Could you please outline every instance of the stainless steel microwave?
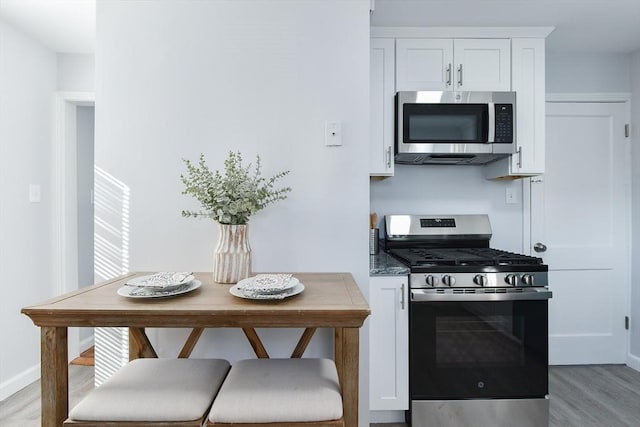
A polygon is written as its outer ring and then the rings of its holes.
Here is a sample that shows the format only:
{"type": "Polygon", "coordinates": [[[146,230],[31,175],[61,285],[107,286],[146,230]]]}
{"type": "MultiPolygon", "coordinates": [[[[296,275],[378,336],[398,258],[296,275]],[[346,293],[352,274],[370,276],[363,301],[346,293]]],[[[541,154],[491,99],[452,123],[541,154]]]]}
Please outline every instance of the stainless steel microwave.
{"type": "Polygon", "coordinates": [[[395,162],[402,164],[456,164],[465,165],[484,164],[511,155],[514,151],[516,139],[516,96],[515,92],[465,92],[415,91],[413,92],[398,92],[396,96],[396,123],[395,162]]]}

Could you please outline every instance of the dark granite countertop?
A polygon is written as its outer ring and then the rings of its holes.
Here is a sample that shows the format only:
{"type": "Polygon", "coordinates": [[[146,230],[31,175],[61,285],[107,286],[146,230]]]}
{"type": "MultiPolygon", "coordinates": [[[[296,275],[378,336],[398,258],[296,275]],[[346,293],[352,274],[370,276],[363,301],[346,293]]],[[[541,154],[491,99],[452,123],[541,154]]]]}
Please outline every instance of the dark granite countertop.
{"type": "Polygon", "coordinates": [[[370,255],[370,276],[404,276],[409,274],[409,268],[391,256],[384,252],[380,251],[377,255],[370,255]]]}

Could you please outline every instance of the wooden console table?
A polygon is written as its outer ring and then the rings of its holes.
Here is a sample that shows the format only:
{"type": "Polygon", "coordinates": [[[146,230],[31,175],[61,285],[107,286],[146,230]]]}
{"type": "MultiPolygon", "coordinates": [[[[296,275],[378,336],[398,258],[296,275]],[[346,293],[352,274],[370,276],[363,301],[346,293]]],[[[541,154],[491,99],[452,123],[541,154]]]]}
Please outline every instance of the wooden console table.
{"type": "Polygon", "coordinates": [[[144,333],[144,327],[183,328],[194,328],[179,356],[186,358],[196,343],[203,328],[243,328],[259,358],[267,356],[253,328],[302,328],[306,329],[291,357],[300,357],[315,328],[334,328],[334,355],[342,389],[345,426],[358,427],[358,391],[359,329],[371,311],[350,273],[294,273],[306,287],[302,294],[278,302],[246,300],[232,296],[229,292],[230,285],[224,285],[213,282],[212,273],[196,273],[196,279],[202,281],[202,286],[194,291],[177,297],[146,300],[130,299],[117,295],[116,291],[130,278],[148,273],[133,273],[61,296],[21,310],[41,329],[42,426],[61,426],[68,414],[68,372],[67,327],[130,327],[130,357],[154,357],[155,353],[144,333]]]}

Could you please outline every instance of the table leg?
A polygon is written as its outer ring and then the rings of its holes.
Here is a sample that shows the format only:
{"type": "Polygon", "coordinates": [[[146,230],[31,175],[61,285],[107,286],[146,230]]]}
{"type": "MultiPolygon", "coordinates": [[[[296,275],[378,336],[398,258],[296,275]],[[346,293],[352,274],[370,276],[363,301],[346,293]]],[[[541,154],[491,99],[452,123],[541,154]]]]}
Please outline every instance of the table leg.
{"type": "Polygon", "coordinates": [[[61,427],[68,415],[68,364],[67,327],[60,327],[42,326],[41,332],[41,426],[46,427],[61,427]]]}
{"type": "Polygon", "coordinates": [[[306,328],[298,342],[294,350],[291,355],[291,358],[301,358],[304,353],[316,330],[316,328],[306,328]]]}
{"type": "Polygon", "coordinates": [[[256,332],[254,328],[242,328],[243,331],[250,343],[255,353],[258,358],[264,358],[268,359],[269,356],[262,342],[256,332]]]}
{"type": "Polygon", "coordinates": [[[345,427],[358,427],[358,410],[359,374],[359,328],[335,328],[334,347],[336,365],[338,372],[342,393],[345,427]]]}
{"type": "Polygon", "coordinates": [[[199,339],[204,331],[204,328],[193,328],[188,338],[180,352],[177,358],[189,358],[193,350],[199,339]]]}
{"type": "Polygon", "coordinates": [[[156,352],[147,336],[144,328],[130,327],[129,330],[129,359],[132,360],[139,358],[156,358],[158,357],[156,352]]]}

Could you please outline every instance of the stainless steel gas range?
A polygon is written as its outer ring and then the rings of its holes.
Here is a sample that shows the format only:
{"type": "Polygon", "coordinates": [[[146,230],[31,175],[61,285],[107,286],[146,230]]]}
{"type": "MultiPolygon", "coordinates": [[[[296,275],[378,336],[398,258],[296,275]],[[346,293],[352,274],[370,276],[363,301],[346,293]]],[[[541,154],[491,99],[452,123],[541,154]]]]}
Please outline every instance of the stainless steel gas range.
{"type": "Polygon", "coordinates": [[[551,293],[548,289],[548,267],[538,258],[490,248],[491,228],[487,215],[392,215],[385,217],[385,245],[386,251],[410,267],[409,341],[410,347],[410,419],[413,427],[441,426],[466,427],[530,426],[535,427],[548,427],[548,303],[551,293]]]}

